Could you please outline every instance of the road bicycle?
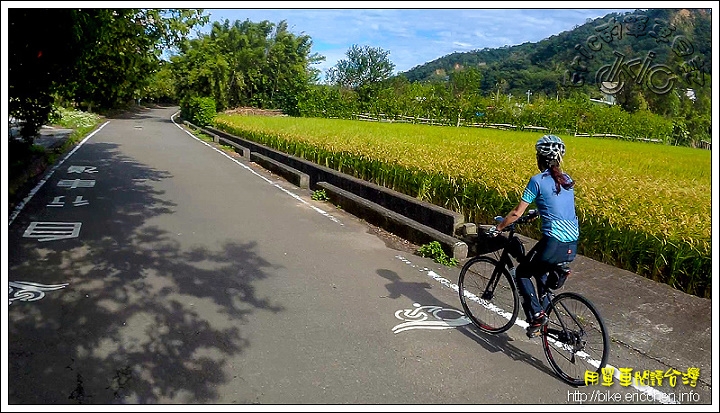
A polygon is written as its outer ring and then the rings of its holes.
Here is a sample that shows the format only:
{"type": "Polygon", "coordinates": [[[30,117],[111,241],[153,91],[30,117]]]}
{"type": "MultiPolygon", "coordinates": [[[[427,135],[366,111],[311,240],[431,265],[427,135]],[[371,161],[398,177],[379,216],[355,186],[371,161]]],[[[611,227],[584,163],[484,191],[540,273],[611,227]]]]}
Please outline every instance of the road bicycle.
{"type": "MultiPolygon", "coordinates": [[[[515,277],[515,260],[519,263],[526,258],[525,246],[515,232],[517,226],[533,221],[538,215],[536,209],[531,211],[503,229],[509,236],[498,235],[493,237],[479,230],[476,246],[480,255],[474,256],[464,264],[460,272],[458,285],[460,298],[466,316],[482,331],[493,334],[505,332],[515,324],[520,310],[520,300],[515,277]]],[[[549,321],[541,330],[543,350],[555,373],[566,382],[575,386],[585,385],[586,374],[591,371],[601,375],[601,369],[606,366],[609,354],[609,335],[602,318],[593,304],[586,298],[574,292],[565,292],[555,295],[552,290],[562,288],[569,271],[566,263],[562,263],[549,273],[546,282],[547,300],[540,296],[540,302],[548,301],[544,311],[549,321]]],[[[501,221],[503,217],[496,217],[496,221],[501,221]]]]}

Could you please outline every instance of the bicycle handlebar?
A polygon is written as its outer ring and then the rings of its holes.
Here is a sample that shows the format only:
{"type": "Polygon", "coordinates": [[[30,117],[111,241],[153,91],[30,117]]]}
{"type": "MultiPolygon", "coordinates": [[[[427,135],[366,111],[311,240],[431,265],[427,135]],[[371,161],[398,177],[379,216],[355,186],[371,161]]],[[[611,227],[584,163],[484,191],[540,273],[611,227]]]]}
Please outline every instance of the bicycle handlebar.
{"type": "MultiPolygon", "coordinates": [[[[506,232],[514,229],[515,225],[528,223],[535,219],[540,215],[536,209],[530,209],[528,213],[522,216],[515,221],[511,224],[506,226],[501,232],[506,232]]],[[[500,223],[505,218],[501,216],[496,216],[495,218],[496,222],[500,223]]],[[[485,232],[489,233],[493,231],[489,230],[485,232]]]]}
{"type": "Polygon", "coordinates": [[[522,224],[533,221],[535,219],[540,215],[536,209],[530,209],[527,214],[519,218],[514,224],[522,224]]]}

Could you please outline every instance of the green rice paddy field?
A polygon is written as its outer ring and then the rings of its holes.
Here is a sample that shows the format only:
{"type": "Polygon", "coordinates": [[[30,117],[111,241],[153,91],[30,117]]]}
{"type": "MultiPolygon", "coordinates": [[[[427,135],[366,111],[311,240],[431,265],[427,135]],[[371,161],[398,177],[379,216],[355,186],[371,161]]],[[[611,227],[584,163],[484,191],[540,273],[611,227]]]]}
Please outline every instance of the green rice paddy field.
{"type": "MultiPolygon", "coordinates": [[[[670,285],[688,293],[709,298],[711,292],[711,152],[707,150],[625,141],[578,137],[560,134],[567,147],[563,168],[576,182],[576,205],[581,227],[580,253],[584,255],[670,285]]],[[[332,119],[248,116],[220,114],[215,119],[215,126],[225,131],[388,187],[464,214],[467,221],[488,224],[495,215],[505,215],[517,202],[530,176],[537,173],[533,144],[542,134],[538,133],[332,119]]],[[[538,227],[529,230],[525,235],[538,237],[538,227]]]]}

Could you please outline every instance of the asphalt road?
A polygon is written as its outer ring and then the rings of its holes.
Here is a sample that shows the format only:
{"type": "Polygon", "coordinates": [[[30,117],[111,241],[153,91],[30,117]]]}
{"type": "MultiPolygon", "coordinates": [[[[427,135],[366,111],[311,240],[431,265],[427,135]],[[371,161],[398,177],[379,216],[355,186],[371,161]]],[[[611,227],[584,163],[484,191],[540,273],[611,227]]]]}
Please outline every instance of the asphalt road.
{"type": "MultiPolygon", "coordinates": [[[[65,158],[10,223],[8,234],[8,270],[10,285],[7,330],[7,404],[20,404],[336,404],[375,405],[562,404],[594,401],[602,406],[679,401],[715,405],[710,385],[710,343],[697,354],[677,339],[678,327],[636,322],[638,318],[613,302],[612,292],[601,289],[602,279],[578,281],[576,287],[597,304],[617,338],[611,348],[610,365],[642,371],[702,369],[696,387],[681,382],[648,388],[631,385],[570,387],[554,375],[543,353],[540,339],[527,339],[519,325],[499,336],[486,335],[460,319],[462,308],[454,288],[460,268],[445,267],[392,246],[361,221],[251,164],[229,157],[187,133],[170,119],[176,108],[157,108],[122,118],[112,119],[65,158]]],[[[648,287],[647,280],[633,280],[626,293],[654,294],[658,291],[692,304],[694,327],[711,331],[710,301],[648,287]]],[[[597,263],[579,258],[578,273],[605,271],[597,263]]],[[[637,311],[656,314],[663,309],[637,307],[652,295],[628,304],[637,311]]]]}

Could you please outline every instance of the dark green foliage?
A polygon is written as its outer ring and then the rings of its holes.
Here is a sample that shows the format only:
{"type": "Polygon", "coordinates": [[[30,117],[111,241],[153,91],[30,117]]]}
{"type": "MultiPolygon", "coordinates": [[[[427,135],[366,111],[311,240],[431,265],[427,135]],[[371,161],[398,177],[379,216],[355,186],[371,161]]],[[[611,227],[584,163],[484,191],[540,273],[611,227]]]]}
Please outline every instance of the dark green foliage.
{"type": "Polygon", "coordinates": [[[76,21],[76,11],[64,9],[55,10],[43,9],[10,9],[8,11],[8,55],[9,115],[20,121],[22,136],[30,142],[47,119],[52,110],[51,106],[54,99],[52,95],[56,80],[68,79],[72,68],[65,63],[75,61],[81,55],[81,46],[73,29],[76,21]]]}
{"type": "Polygon", "coordinates": [[[217,112],[215,100],[211,97],[189,97],[181,102],[181,114],[182,118],[197,126],[205,126],[210,125],[217,112]]]}
{"type": "Polygon", "coordinates": [[[353,92],[348,90],[333,86],[319,85],[310,85],[298,101],[297,110],[297,115],[307,117],[346,118],[352,118],[353,114],[360,112],[360,108],[357,95],[353,92]]]}
{"type": "Polygon", "coordinates": [[[327,76],[330,83],[334,85],[357,90],[377,83],[390,77],[395,66],[389,59],[389,52],[377,47],[352,45],[346,53],[347,59],[342,59],[334,66],[328,70],[327,76]]]}
{"type": "Polygon", "coordinates": [[[442,248],[441,244],[437,241],[431,241],[430,243],[422,245],[418,250],[418,255],[423,257],[432,258],[436,262],[443,265],[448,266],[456,266],[458,263],[457,259],[449,257],[442,248]]]}
{"type": "Polygon", "coordinates": [[[159,64],[162,51],[178,43],[195,25],[204,23],[208,16],[201,16],[201,11],[188,9],[99,9],[93,8],[71,9],[11,9],[8,14],[9,64],[8,68],[9,90],[9,114],[21,123],[23,137],[31,140],[50,115],[52,105],[58,97],[68,102],[74,102],[89,110],[101,111],[121,106],[134,99],[143,96],[143,91],[159,64]]]}
{"type": "Polygon", "coordinates": [[[266,21],[254,23],[248,20],[231,22],[213,22],[210,33],[188,41],[181,46],[178,54],[172,57],[172,70],[176,80],[177,95],[182,100],[189,96],[213,96],[218,110],[246,106],[270,109],[282,109],[285,114],[299,115],[298,103],[309,86],[317,77],[317,71],[310,66],[325,57],[310,54],[312,42],[309,36],[291,34],[285,21],[275,24],[266,21]]]}
{"type": "MultiPolygon", "coordinates": [[[[705,66],[705,74],[711,73],[712,50],[711,45],[711,11],[707,9],[650,9],[626,14],[612,13],[535,43],[530,42],[515,46],[492,49],[488,48],[463,53],[457,52],[413,68],[403,74],[411,81],[433,81],[438,72],[449,74],[457,67],[473,67],[480,68],[484,74],[482,90],[486,93],[492,90],[499,79],[506,79],[511,86],[509,92],[517,96],[529,88],[535,91],[541,91],[549,96],[555,96],[556,89],[542,88],[542,81],[549,78],[553,81],[561,80],[564,71],[579,53],[577,45],[587,45],[588,38],[599,33],[597,28],[614,18],[619,22],[629,15],[643,15],[648,18],[647,33],[652,31],[657,19],[672,23],[676,29],[671,36],[684,35],[693,43],[694,55],[701,56],[705,66]],[[522,70],[539,75],[530,83],[520,81],[526,74],[522,70]]],[[[613,50],[619,50],[631,57],[643,56],[650,50],[657,52],[656,62],[666,62],[674,54],[669,46],[648,34],[641,36],[630,36],[626,30],[621,40],[616,38],[610,43],[602,43],[605,47],[593,52],[593,59],[585,59],[591,73],[614,59],[613,50]]],[[[594,85],[594,78],[589,78],[589,82],[594,85]]]]}

